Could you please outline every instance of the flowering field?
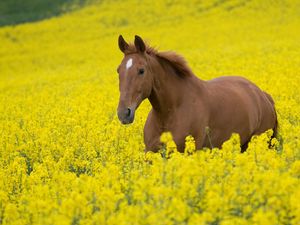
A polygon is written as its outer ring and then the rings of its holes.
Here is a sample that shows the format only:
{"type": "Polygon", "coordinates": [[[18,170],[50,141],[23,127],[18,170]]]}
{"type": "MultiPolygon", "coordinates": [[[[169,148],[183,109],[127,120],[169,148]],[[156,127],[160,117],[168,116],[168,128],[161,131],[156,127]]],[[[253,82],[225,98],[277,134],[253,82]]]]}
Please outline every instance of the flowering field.
{"type": "MultiPolygon", "coordinates": [[[[0,224],[212,224],[300,224],[300,38],[300,3],[296,0],[283,1],[261,0],[246,1],[242,0],[224,1],[144,1],[140,3],[134,0],[112,1],[93,2],[75,11],[38,22],[0,27],[0,224]],[[135,122],[128,126],[121,125],[117,119],[116,112],[119,95],[116,69],[123,56],[117,46],[117,38],[120,33],[129,41],[136,33],[161,50],[173,50],[183,55],[193,70],[200,78],[205,80],[224,75],[241,75],[247,78],[272,95],[276,103],[279,123],[279,133],[272,149],[268,149],[269,132],[253,139],[245,153],[240,153],[239,138],[236,134],[219,149],[203,149],[195,152],[192,138],[187,138],[186,154],[172,153],[167,159],[159,154],[144,154],[143,128],[150,106],[146,100],[137,111],[135,122]]],[[[168,133],[161,138],[166,144],[166,151],[172,149],[172,139],[168,133]]]]}

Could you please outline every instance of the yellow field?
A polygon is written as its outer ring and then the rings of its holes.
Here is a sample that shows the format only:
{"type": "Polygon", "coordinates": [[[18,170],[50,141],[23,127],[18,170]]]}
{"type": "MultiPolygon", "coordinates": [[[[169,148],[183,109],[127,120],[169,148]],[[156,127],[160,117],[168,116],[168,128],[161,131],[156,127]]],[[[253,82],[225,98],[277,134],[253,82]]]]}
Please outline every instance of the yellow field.
{"type": "MultiPolygon", "coordinates": [[[[142,1],[127,0],[98,2],[63,16],[39,22],[0,28],[0,224],[192,224],[300,224],[300,47],[300,3],[296,0],[285,1],[265,0],[244,1],[240,0],[224,1],[142,1]],[[279,135],[274,149],[268,149],[268,132],[253,139],[247,152],[240,154],[238,135],[234,136],[220,149],[203,149],[191,155],[174,153],[167,160],[159,154],[144,154],[143,133],[144,123],[151,106],[146,100],[137,111],[134,124],[126,126],[120,124],[115,113],[119,99],[117,68],[123,56],[117,46],[118,34],[123,34],[126,40],[132,41],[136,33],[161,50],[173,50],[185,56],[196,75],[205,80],[224,75],[241,75],[249,79],[274,97],[279,120],[279,135]]],[[[167,133],[163,138],[168,150],[172,149],[172,141],[167,133]]],[[[193,152],[193,141],[189,138],[187,144],[187,152],[193,152]]]]}

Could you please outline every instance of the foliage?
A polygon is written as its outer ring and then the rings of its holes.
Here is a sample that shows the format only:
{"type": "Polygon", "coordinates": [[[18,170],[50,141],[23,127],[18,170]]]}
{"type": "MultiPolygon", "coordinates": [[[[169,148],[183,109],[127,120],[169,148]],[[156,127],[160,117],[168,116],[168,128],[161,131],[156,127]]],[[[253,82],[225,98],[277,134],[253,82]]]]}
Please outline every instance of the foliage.
{"type": "Polygon", "coordinates": [[[88,2],[88,0],[32,0],[28,1],[20,0],[4,0],[0,2],[0,15],[1,13],[0,22],[0,26],[7,25],[13,25],[26,22],[30,22],[48,18],[52,16],[57,16],[61,14],[72,10],[77,9],[88,2]]]}
{"type": "Polygon", "coordinates": [[[87,6],[77,11],[36,23],[0,28],[0,201],[0,224],[299,224],[300,218],[300,105],[299,87],[300,82],[299,29],[300,22],[298,1],[240,1],[147,1],[140,2],[130,0],[126,1],[108,1],[87,6]],[[116,69],[123,56],[117,46],[117,38],[120,33],[129,41],[136,33],[149,40],[151,44],[163,50],[173,50],[184,55],[195,73],[202,79],[209,79],[219,76],[232,74],[241,75],[251,80],[272,95],[276,103],[280,127],[277,141],[269,148],[270,131],[253,138],[246,153],[240,154],[239,137],[235,134],[219,149],[204,149],[195,151],[193,137],[187,137],[186,151],[182,155],[175,150],[171,134],[167,133],[161,138],[165,145],[160,154],[144,153],[143,128],[150,106],[146,100],[137,111],[134,124],[126,126],[120,124],[115,113],[119,96],[116,69]]]}

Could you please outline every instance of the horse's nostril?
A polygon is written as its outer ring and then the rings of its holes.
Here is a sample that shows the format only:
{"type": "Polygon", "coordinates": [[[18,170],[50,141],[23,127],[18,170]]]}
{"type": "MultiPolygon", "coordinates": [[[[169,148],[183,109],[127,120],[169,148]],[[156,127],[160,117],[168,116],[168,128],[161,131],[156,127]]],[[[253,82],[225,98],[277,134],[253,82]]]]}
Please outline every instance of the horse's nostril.
{"type": "Polygon", "coordinates": [[[129,124],[133,122],[134,118],[135,109],[132,109],[128,107],[129,108],[126,107],[122,108],[118,108],[117,112],[119,120],[123,123],[121,124],[129,124]]]}
{"type": "Polygon", "coordinates": [[[129,108],[127,108],[127,115],[125,116],[129,117],[131,114],[131,109],[129,108]]]}

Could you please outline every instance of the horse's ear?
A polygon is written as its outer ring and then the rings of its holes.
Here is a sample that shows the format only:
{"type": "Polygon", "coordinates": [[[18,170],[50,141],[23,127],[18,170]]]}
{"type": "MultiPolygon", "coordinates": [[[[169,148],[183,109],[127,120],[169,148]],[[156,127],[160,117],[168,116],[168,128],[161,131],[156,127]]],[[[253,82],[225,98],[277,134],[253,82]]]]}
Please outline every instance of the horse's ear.
{"type": "Polygon", "coordinates": [[[141,37],[140,37],[137,35],[135,35],[135,39],[134,43],[137,50],[137,51],[142,53],[145,52],[146,48],[145,44],[141,37]]]}
{"type": "Polygon", "coordinates": [[[128,44],[124,39],[122,35],[119,35],[118,42],[119,48],[124,54],[127,49],[128,49],[129,45],[128,44]]]}

